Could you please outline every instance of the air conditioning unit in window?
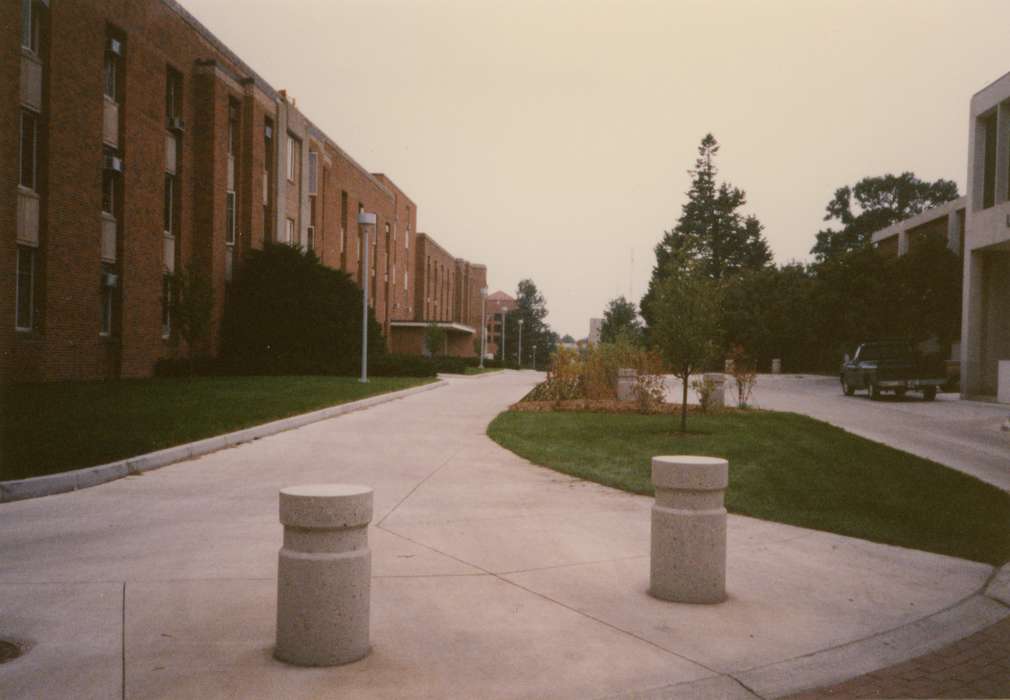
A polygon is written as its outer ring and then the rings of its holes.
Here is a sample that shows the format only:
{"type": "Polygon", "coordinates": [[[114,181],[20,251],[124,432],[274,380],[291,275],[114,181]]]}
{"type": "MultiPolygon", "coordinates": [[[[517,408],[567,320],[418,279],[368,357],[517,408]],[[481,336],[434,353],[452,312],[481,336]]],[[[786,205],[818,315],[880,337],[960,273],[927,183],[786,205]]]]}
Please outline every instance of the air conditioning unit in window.
{"type": "Polygon", "coordinates": [[[182,133],[185,127],[183,119],[180,117],[167,117],[167,128],[172,131],[182,133]]]}
{"type": "Polygon", "coordinates": [[[114,273],[108,272],[102,272],[101,283],[103,288],[114,288],[118,287],[118,275],[114,273]]]}
{"type": "Polygon", "coordinates": [[[124,167],[123,159],[121,157],[110,155],[105,155],[103,159],[103,168],[108,171],[119,173],[123,173],[124,167]]]}
{"type": "Polygon", "coordinates": [[[123,52],[122,42],[119,40],[111,37],[107,39],[106,51],[117,56],[122,56],[123,52]]]}

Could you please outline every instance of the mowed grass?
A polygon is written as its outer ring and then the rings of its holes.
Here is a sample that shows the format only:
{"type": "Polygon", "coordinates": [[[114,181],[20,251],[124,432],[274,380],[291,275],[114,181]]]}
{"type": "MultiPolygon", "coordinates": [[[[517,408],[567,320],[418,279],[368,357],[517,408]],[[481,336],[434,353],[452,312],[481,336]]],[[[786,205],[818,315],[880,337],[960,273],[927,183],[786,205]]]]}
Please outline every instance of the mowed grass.
{"type": "Polygon", "coordinates": [[[356,378],[320,376],[271,376],[267,377],[221,377],[0,385],[0,480],[19,479],[101,464],[252,426],[301,413],[427,383],[435,380],[410,378],[373,378],[363,385],[356,378]]]}
{"type": "Polygon", "coordinates": [[[505,412],[489,425],[488,435],[499,444],[530,461],[567,474],[639,494],[652,495],[650,458],[655,455],[684,454],[724,457],[730,463],[730,483],[725,500],[729,512],[890,544],[999,565],[1010,559],[1010,494],[947,467],[853,435],[823,422],[792,413],[753,411],[715,415],[689,415],[687,436],[674,432],[674,416],[562,412],[546,413],[505,412]]]}

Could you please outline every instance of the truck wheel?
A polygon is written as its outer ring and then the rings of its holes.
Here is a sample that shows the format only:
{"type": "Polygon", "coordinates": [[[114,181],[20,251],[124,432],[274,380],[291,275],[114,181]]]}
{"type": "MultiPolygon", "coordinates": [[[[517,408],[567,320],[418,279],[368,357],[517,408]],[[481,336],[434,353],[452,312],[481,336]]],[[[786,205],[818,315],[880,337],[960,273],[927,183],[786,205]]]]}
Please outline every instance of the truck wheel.
{"type": "Polygon", "coordinates": [[[841,380],[842,389],[845,396],[851,396],[855,393],[855,389],[850,385],[848,383],[844,377],[842,377],[841,380]]]}
{"type": "Polygon", "coordinates": [[[937,389],[934,387],[928,387],[923,390],[923,398],[927,401],[932,401],[936,399],[937,389]]]}
{"type": "Polygon", "coordinates": [[[871,400],[875,401],[879,401],[881,398],[881,390],[874,381],[869,387],[869,396],[871,400]]]}

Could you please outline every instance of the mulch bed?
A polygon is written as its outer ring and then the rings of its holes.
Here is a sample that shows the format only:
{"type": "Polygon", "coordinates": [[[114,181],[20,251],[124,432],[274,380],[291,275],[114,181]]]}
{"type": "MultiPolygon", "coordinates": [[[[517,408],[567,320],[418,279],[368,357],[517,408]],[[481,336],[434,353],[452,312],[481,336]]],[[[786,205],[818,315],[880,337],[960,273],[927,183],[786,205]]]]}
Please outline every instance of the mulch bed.
{"type": "MultiPolygon", "coordinates": [[[[681,404],[666,403],[654,406],[647,410],[643,411],[637,401],[619,401],[612,399],[597,400],[581,399],[555,401],[521,401],[509,407],[511,411],[522,412],[575,412],[620,413],[679,414],[681,410],[681,404]]],[[[741,410],[733,407],[710,410],[711,413],[734,413],[741,410]]],[[[701,407],[695,404],[687,404],[688,413],[701,413],[701,407]]]]}

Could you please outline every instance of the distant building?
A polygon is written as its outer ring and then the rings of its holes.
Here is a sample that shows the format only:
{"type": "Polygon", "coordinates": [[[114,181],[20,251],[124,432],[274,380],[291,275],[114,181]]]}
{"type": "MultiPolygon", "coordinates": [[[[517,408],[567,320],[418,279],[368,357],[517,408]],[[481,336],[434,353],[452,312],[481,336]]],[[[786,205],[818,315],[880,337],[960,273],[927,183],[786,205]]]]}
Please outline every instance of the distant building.
{"type": "MultiPolygon", "coordinates": [[[[499,357],[501,353],[503,335],[507,314],[517,309],[517,299],[500,290],[490,294],[487,298],[485,314],[487,331],[486,352],[489,357],[499,357]]],[[[506,348],[508,339],[505,338],[506,348]]]]}
{"type": "Polygon", "coordinates": [[[588,341],[590,345],[597,345],[601,340],[601,334],[603,322],[603,319],[599,318],[591,318],[589,332],[588,341]]]}

